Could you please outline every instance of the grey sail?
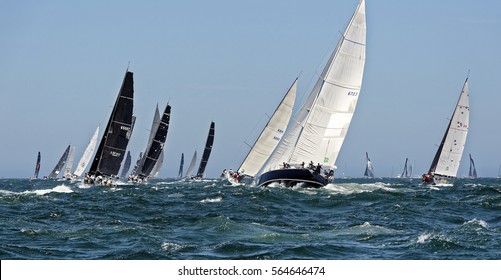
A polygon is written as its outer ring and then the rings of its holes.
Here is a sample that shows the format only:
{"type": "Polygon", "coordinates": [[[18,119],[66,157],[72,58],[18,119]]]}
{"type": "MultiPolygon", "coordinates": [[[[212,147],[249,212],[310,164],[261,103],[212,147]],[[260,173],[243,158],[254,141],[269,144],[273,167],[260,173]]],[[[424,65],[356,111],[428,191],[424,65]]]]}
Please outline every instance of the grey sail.
{"type": "Polygon", "coordinates": [[[412,167],[408,166],[408,158],[406,158],[404,166],[404,168],[400,177],[403,178],[409,178],[411,176],[410,171],[411,173],[411,168],[412,167]]]}
{"type": "Polygon", "coordinates": [[[477,172],[475,166],[475,164],[471,156],[471,154],[469,154],[470,161],[469,172],[469,178],[474,179],[478,178],[477,177],[477,172]]]}
{"type": "Polygon", "coordinates": [[[181,160],[178,174],[178,178],[182,178],[183,173],[184,159],[184,153],[182,153],[181,158],[181,160]]]}
{"type": "Polygon", "coordinates": [[[372,163],[369,157],[368,158],[368,154],[366,151],[366,159],[367,163],[366,164],[366,168],[364,174],[365,177],[370,178],[374,178],[374,175],[372,163]]]}
{"type": "Polygon", "coordinates": [[[131,163],[131,158],[130,151],[128,151],[127,154],[124,164],[123,168],[122,166],[122,171],[120,176],[121,178],[125,178],[130,167],[131,163]]]}
{"type": "Polygon", "coordinates": [[[68,158],[69,153],[71,145],[68,145],[68,146],[61,157],[56,165],[52,171],[47,177],[47,178],[52,179],[57,177],[62,170],[65,165],[68,158]]]}
{"type": "Polygon", "coordinates": [[[41,154],[39,151],[38,153],[35,169],[34,178],[38,178],[39,173],[40,169],[41,161],[41,154]]]}

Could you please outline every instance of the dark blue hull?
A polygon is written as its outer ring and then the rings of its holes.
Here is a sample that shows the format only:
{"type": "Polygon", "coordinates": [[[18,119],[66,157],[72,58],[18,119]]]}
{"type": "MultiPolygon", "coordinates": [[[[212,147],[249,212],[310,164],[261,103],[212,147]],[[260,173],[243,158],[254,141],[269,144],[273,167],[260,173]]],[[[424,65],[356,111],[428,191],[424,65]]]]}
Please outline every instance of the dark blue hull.
{"type": "Polygon", "coordinates": [[[322,187],[328,184],[329,182],[325,177],[308,169],[303,168],[301,169],[292,168],[290,169],[279,169],[266,172],[261,175],[258,180],[257,185],[260,186],[264,186],[268,185],[272,183],[278,183],[286,185],[284,186],[290,187],[300,183],[305,183],[305,187],[316,187],[314,188],[322,187]]]}

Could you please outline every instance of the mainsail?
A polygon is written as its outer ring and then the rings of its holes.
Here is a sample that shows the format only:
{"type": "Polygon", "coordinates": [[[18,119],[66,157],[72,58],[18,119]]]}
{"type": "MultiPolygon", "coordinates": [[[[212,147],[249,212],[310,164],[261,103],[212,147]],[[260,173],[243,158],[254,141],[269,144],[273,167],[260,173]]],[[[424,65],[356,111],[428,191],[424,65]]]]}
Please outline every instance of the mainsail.
{"type": "Polygon", "coordinates": [[[133,72],[126,71],[124,79],[109,120],[89,171],[89,175],[96,175],[117,176],[123,159],[132,133],[133,113],[133,72]]]}
{"type": "Polygon", "coordinates": [[[56,165],[52,171],[47,177],[47,178],[51,179],[56,178],[61,171],[65,165],[68,157],[71,145],[68,145],[68,146],[61,157],[56,165]]]}
{"type": "Polygon", "coordinates": [[[178,174],[178,178],[182,178],[183,171],[184,161],[184,153],[182,153],[181,158],[181,160],[178,174]]]}
{"type": "Polygon", "coordinates": [[[98,126],[95,131],[88,144],[80,160],[77,165],[77,167],[73,173],[76,177],[78,177],[82,175],[90,161],[95,150],[95,148],[97,144],[97,140],[99,132],[99,126],[98,126]]]}
{"type": "Polygon", "coordinates": [[[150,174],[150,178],[156,178],[158,175],[162,166],[163,166],[164,156],[164,150],[162,150],[162,152],[160,154],[156,164],[155,165],[150,174]]]}
{"type": "Polygon", "coordinates": [[[368,154],[366,151],[366,168],[364,174],[365,177],[370,178],[374,178],[374,173],[372,163],[369,157],[368,158],[368,154]]]}
{"type": "Polygon", "coordinates": [[[196,163],[197,157],[197,151],[195,151],[190,164],[186,173],[186,176],[184,177],[191,177],[193,175],[193,171],[196,163]]]}
{"type": "Polygon", "coordinates": [[[366,36],[365,1],[361,0],[358,5],[345,31],[306,101],[289,127],[275,151],[259,173],[261,174],[266,171],[278,169],[283,162],[288,163],[292,166],[296,166],[309,162],[320,163],[324,169],[334,169],[335,163],[351,122],[361,90],[365,62],[366,36]]]}
{"type": "Polygon", "coordinates": [[[468,77],[464,83],[459,99],[457,103],[451,119],[434,158],[428,173],[448,177],[456,177],[466,141],[469,125],[469,100],[468,77]]]}
{"type": "Polygon", "coordinates": [[[478,178],[477,177],[477,173],[474,162],[471,156],[471,154],[469,154],[470,161],[469,172],[469,178],[474,179],[478,178]]]}
{"type": "Polygon", "coordinates": [[[160,121],[154,130],[154,136],[148,147],[144,154],[143,163],[138,173],[138,177],[144,178],[149,177],[151,173],[158,160],[160,155],[162,152],[167,135],[169,126],[170,116],[171,110],[171,106],[167,104],[160,121]]]}
{"type": "Polygon", "coordinates": [[[213,144],[215,133],[215,123],[211,122],[210,128],[205,147],[196,177],[199,178],[203,178],[204,176],[205,169],[209,159],[213,144]]]}
{"type": "Polygon", "coordinates": [[[34,178],[38,178],[39,173],[40,169],[41,161],[41,154],[42,153],[38,152],[37,160],[35,168],[34,178]]]}
{"type": "Polygon", "coordinates": [[[259,136],[239,168],[237,169],[239,173],[254,177],[275,149],[285,132],[290,119],[295,101],[297,88],[297,77],[279,104],[274,113],[259,136]]]}

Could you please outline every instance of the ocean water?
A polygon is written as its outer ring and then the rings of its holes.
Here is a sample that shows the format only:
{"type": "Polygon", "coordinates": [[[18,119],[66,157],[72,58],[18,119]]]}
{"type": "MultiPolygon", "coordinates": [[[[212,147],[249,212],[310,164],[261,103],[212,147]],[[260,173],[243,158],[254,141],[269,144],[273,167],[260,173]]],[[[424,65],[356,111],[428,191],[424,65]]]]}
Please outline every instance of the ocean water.
{"type": "Polygon", "coordinates": [[[141,185],[125,184],[112,187],[86,186],[76,182],[50,180],[0,179],[0,259],[59,260],[73,259],[82,260],[104,259],[119,260],[322,260],[457,260],[501,260],[501,179],[487,178],[473,180],[457,179],[451,186],[437,187],[424,187],[419,185],[419,179],[380,179],[338,179],[336,183],[320,189],[288,188],[278,185],[266,187],[244,186],[229,186],[217,179],[195,182],[160,179],[141,185]]]}

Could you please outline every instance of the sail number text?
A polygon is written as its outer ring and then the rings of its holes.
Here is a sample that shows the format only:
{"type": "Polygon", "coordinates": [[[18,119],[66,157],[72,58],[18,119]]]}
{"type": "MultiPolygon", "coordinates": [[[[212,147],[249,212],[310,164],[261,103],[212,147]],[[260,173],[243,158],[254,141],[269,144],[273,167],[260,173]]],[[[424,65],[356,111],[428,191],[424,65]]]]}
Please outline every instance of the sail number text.
{"type": "Polygon", "coordinates": [[[348,96],[355,96],[353,97],[358,96],[359,92],[351,91],[349,93],[348,91],[348,96]]]}

